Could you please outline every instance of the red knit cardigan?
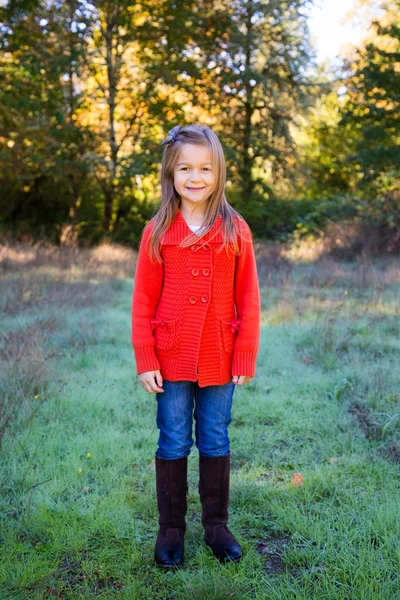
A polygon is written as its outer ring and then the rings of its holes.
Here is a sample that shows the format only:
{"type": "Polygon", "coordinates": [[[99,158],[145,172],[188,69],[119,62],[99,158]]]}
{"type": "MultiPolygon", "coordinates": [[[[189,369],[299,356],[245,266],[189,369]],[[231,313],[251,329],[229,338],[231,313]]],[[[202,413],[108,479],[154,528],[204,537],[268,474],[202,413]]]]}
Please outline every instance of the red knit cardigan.
{"type": "Polygon", "coordinates": [[[132,344],[136,360],[137,374],[159,369],[163,378],[172,381],[197,381],[200,387],[226,384],[236,375],[255,376],[260,335],[260,292],[251,229],[242,217],[240,223],[245,239],[238,237],[240,256],[231,251],[227,253],[224,248],[218,253],[223,241],[222,232],[216,233],[221,224],[222,216],[218,216],[211,230],[191,246],[182,249],[177,245],[192,232],[178,209],[173,221],[161,240],[161,255],[164,263],[151,262],[147,252],[148,242],[153,225],[151,221],[144,227],[137,260],[132,299],[132,344]]]}

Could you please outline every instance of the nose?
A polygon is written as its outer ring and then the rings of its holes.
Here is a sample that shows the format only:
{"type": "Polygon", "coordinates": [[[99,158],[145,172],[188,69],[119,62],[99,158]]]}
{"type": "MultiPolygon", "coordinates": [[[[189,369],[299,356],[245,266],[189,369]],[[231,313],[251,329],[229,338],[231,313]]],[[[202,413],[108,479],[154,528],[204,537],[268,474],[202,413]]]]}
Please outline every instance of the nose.
{"type": "Polygon", "coordinates": [[[200,182],[201,180],[201,176],[194,170],[192,173],[192,178],[190,180],[191,183],[196,184],[200,182]]]}

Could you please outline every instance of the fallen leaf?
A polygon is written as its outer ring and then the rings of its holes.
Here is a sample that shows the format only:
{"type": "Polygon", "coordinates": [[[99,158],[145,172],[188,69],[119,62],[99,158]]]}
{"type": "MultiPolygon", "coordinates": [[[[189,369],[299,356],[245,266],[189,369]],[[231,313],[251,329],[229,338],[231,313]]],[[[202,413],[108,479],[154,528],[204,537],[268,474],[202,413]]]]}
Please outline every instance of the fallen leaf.
{"type": "Polygon", "coordinates": [[[293,486],[298,486],[303,485],[304,481],[304,479],[301,473],[297,472],[295,472],[292,477],[291,480],[293,486]]]}

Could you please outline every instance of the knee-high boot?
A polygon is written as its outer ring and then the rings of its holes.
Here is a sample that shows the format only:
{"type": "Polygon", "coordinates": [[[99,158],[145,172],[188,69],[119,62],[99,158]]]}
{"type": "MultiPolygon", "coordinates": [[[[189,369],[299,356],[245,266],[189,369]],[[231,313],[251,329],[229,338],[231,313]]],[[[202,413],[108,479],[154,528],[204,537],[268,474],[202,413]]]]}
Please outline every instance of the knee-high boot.
{"type": "Polygon", "coordinates": [[[187,456],[179,459],[171,460],[165,460],[155,455],[157,502],[159,513],[159,529],[155,546],[154,557],[157,566],[168,569],[182,564],[184,555],[184,538],[186,529],[187,495],[188,490],[187,477],[187,467],[188,461],[187,456]]]}
{"type": "Polygon", "coordinates": [[[230,453],[224,456],[210,457],[199,455],[199,491],[202,508],[202,522],[205,532],[204,541],[211,548],[214,555],[221,563],[230,561],[239,562],[242,555],[242,548],[233,535],[227,527],[228,519],[230,475],[230,453]]]}

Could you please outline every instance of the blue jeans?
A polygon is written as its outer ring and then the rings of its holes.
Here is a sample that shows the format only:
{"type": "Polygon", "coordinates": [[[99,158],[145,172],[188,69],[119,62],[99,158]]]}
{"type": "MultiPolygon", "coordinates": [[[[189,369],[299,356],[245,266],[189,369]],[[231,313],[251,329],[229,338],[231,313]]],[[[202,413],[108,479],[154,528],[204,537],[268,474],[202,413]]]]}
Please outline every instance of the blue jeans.
{"type": "Polygon", "coordinates": [[[231,381],[226,384],[199,387],[197,382],[185,381],[170,381],[163,379],[163,392],[156,393],[157,403],[157,426],[160,431],[156,454],[159,458],[172,460],[181,458],[189,455],[193,444],[192,431],[192,419],[194,410],[196,445],[200,454],[211,457],[227,455],[230,451],[230,440],[228,436],[228,427],[231,421],[232,400],[235,388],[235,384],[231,381]]]}

